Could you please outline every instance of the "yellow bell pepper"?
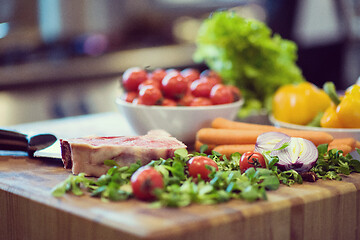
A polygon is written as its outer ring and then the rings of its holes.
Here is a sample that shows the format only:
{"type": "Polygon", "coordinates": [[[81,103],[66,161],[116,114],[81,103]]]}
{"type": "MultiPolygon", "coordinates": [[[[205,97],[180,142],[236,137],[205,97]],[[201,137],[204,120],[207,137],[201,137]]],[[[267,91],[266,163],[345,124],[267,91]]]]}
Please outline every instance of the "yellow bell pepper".
{"type": "Polygon", "coordinates": [[[336,128],[360,128],[360,85],[354,85],[346,91],[344,96],[340,100],[336,93],[334,85],[331,83],[325,83],[324,88],[328,94],[330,95],[332,100],[334,104],[326,110],[320,122],[321,127],[336,128]]]}
{"type": "Polygon", "coordinates": [[[360,82],[359,84],[355,84],[351,86],[346,90],[345,95],[351,95],[351,96],[360,98],[360,82]]]}
{"type": "Polygon", "coordinates": [[[360,128],[360,86],[358,85],[353,85],[353,86],[350,91],[346,92],[344,97],[341,101],[339,105],[337,106],[336,111],[339,119],[343,126],[347,128],[360,128]]]}
{"type": "Polygon", "coordinates": [[[343,126],[339,119],[335,108],[337,107],[333,102],[330,107],[328,107],[321,118],[320,122],[320,126],[326,128],[342,128],[343,126]]]}
{"type": "Polygon", "coordinates": [[[322,90],[318,88],[313,84],[308,82],[303,82],[299,84],[293,84],[285,85],[281,87],[275,92],[272,103],[272,111],[274,118],[280,121],[301,125],[306,125],[314,119],[319,112],[324,112],[328,106],[330,106],[331,101],[328,95],[322,90]]]}

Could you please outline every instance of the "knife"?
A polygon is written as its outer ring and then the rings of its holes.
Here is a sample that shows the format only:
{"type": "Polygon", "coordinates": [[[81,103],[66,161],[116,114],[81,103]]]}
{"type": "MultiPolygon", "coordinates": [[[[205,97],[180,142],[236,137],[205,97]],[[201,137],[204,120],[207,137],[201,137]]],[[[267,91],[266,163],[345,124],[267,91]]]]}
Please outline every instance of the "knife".
{"type": "Polygon", "coordinates": [[[28,156],[32,157],[36,157],[36,152],[47,148],[53,145],[57,140],[55,136],[51,134],[39,134],[30,136],[19,132],[5,129],[0,129],[0,150],[16,151],[20,151],[27,152],[28,156]]]}

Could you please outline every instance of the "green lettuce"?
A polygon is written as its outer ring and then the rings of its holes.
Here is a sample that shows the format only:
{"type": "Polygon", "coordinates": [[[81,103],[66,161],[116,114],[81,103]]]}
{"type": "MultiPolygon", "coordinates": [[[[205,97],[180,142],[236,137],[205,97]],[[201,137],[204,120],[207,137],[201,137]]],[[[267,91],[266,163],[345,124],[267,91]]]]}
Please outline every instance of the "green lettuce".
{"type": "Polygon", "coordinates": [[[242,18],[234,12],[226,11],[215,12],[207,19],[205,19],[199,30],[196,41],[197,47],[193,57],[196,62],[205,62],[209,68],[219,73],[225,83],[234,85],[240,88],[245,99],[245,105],[239,115],[241,117],[251,114],[253,110],[271,109],[271,99],[278,87],[286,84],[304,81],[304,78],[300,69],[296,64],[297,56],[297,47],[295,43],[291,41],[283,39],[277,34],[273,34],[266,24],[257,20],[242,18]]]}

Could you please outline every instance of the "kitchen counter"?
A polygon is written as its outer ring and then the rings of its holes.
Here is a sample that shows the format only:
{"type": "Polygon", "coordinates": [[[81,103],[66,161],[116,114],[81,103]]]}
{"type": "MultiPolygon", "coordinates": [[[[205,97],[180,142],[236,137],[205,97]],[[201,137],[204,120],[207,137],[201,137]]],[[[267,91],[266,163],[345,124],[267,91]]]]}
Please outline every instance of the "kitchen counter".
{"type": "MultiPolygon", "coordinates": [[[[306,183],[290,187],[282,186],[277,190],[268,192],[268,200],[258,201],[252,203],[236,200],[216,205],[193,205],[179,209],[165,208],[157,209],[151,208],[149,204],[132,199],[124,202],[105,202],[87,195],[79,197],[68,194],[61,198],[56,198],[51,195],[51,188],[68,177],[71,171],[64,169],[60,159],[42,158],[29,158],[23,153],[0,152],[0,239],[113,239],[257,239],[301,239],[333,239],[360,240],[360,174],[353,174],[344,177],[342,181],[327,181],[319,180],[315,183],[306,183]]],[[[19,125],[12,127],[25,132],[51,132],[60,137],[76,137],[92,135],[132,135],[133,133],[125,119],[118,113],[107,113],[19,125]]]]}
{"type": "Polygon", "coordinates": [[[177,66],[186,66],[194,64],[192,58],[195,48],[195,44],[179,44],[165,46],[126,50],[110,53],[95,57],[81,57],[65,60],[45,60],[37,62],[32,62],[11,66],[0,66],[0,90],[7,88],[25,85],[59,82],[65,82],[77,80],[83,80],[105,78],[110,78],[119,76],[127,69],[134,66],[152,68],[167,68],[177,66]]]}

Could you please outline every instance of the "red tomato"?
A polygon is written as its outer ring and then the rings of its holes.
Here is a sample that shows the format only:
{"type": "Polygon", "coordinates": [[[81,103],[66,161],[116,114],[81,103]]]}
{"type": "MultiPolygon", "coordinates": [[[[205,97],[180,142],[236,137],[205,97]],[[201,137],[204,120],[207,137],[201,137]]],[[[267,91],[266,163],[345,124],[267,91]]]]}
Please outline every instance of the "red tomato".
{"type": "Polygon", "coordinates": [[[210,83],[207,78],[202,78],[197,80],[196,80],[191,83],[190,88],[192,95],[196,97],[209,97],[212,88],[215,84],[214,85],[211,81],[210,83]]]}
{"type": "Polygon", "coordinates": [[[137,97],[131,102],[134,104],[141,104],[139,102],[139,98],[137,97]]]}
{"type": "Polygon", "coordinates": [[[147,200],[145,201],[153,200],[155,199],[154,190],[158,188],[161,189],[164,187],[164,184],[162,175],[152,167],[146,167],[146,166],[138,169],[131,177],[131,184],[133,193],[135,197],[141,200],[147,200]]]}
{"type": "Polygon", "coordinates": [[[212,77],[204,77],[201,79],[204,79],[209,82],[214,86],[217,84],[221,84],[222,83],[218,78],[212,77]]]}
{"type": "Polygon", "coordinates": [[[220,83],[222,82],[222,80],[219,74],[212,70],[206,69],[208,70],[203,70],[205,71],[201,72],[200,76],[201,78],[205,77],[209,77],[215,79],[216,79],[217,82],[220,83]]]}
{"type": "Polygon", "coordinates": [[[177,102],[175,100],[167,98],[165,98],[162,103],[162,106],[177,106],[177,102]]]}
{"type": "Polygon", "coordinates": [[[163,97],[161,92],[160,89],[157,88],[153,86],[146,86],[142,88],[141,88],[139,92],[139,97],[138,102],[139,104],[150,105],[156,105],[161,104],[161,101],[163,97]]]}
{"type": "Polygon", "coordinates": [[[180,73],[176,72],[171,72],[165,76],[161,83],[161,88],[163,92],[166,97],[174,99],[178,99],[182,98],[185,93],[186,93],[188,85],[186,80],[185,79],[180,73]]]}
{"type": "Polygon", "coordinates": [[[195,156],[190,159],[187,165],[188,165],[189,175],[194,178],[196,179],[200,173],[201,178],[206,181],[210,180],[209,176],[208,175],[212,172],[206,168],[206,164],[207,165],[214,167],[215,167],[216,171],[218,170],[218,167],[216,162],[210,158],[209,157],[201,156],[195,156]]]}
{"type": "Polygon", "coordinates": [[[170,68],[166,70],[166,74],[173,73],[173,72],[178,73],[180,73],[179,70],[178,70],[174,68],[170,68]]]}
{"type": "Polygon", "coordinates": [[[187,83],[190,83],[198,79],[200,79],[200,73],[197,69],[191,68],[187,68],[185,69],[180,72],[183,77],[189,82],[187,83]]]}
{"type": "Polygon", "coordinates": [[[178,101],[178,104],[182,106],[190,106],[191,102],[194,100],[194,96],[192,95],[190,91],[187,91],[185,95],[178,101]]]}
{"type": "Polygon", "coordinates": [[[249,152],[247,152],[242,155],[239,163],[240,169],[242,173],[246,171],[249,168],[253,167],[256,169],[257,167],[261,168],[265,168],[266,166],[265,160],[262,154],[257,152],[251,151],[249,152]]]}
{"type": "Polygon", "coordinates": [[[212,105],[212,103],[210,99],[209,98],[199,97],[195,97],[192,101],[189,106],[194,106],[192,107],[199,106],[208,106],[212,105]]]}
{"type": "Polygon", "coordinates": [[[149,86],[153,86],[159,89],[160,89],[161,84],[159,84],[161,83],[157,81],[152,79],[147,79],[138,86],[138,90],[139,92],[141,88],[149,86]]]}
{"type": "Polygon", "coordinates": [[[156,69],[152,72],[149,74],[149,78],[158,82],[161,83],[162,80],[166,75],[167,74],[165,70],[160,68],[156,69]]]}
{"type": "Polygon", "coordinates": [[[137,91],[139,84],[146,80],[148,77],[147,73],[145,70],[138,67],[132,67],[134,68],[130,68],[125,71],[122,76],[122,84],[126,91],[137,91]]]}
{"type": "Polygon", "coordinates": [[[234,99],[234,101],[236,101],[240,100],[241,96],[241,90],[240,92],[239,88],[236,87],[231,85],[226,86],[229,88],[233,95],[234,99]]]}
{"type": "Polygon", "coordinates": [[[229,88],[222,84],[216,84],[211,90],[210,95],[210,99],[214,105],[231,103],[234,102],[234,97],[232,92],[229,88]]]}
{"type": "Polygon", "coordinates": [[[135,98],[137,98],[138,95],[137,92],[126,92],[122,95],[121,99],[127,102],[131,103],[133,102],[135,98]]]}

